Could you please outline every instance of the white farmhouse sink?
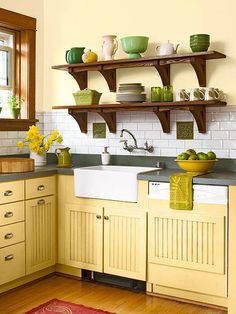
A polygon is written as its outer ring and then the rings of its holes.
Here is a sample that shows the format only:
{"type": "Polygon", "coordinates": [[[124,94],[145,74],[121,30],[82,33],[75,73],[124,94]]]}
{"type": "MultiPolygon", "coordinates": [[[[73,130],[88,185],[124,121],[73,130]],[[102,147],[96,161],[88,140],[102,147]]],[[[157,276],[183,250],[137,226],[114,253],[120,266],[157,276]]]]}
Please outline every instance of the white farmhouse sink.
{"type": "Polygon", "coordinates": [[[138,183],[137,178],[137,174],[154,170],[158,170],[160,168],[144,167],[122,166],[104,166],[95,166],[78,168],[74,169],[75,196],[80,197],[114,200],[124,201],[137,202],[138,183]]]}

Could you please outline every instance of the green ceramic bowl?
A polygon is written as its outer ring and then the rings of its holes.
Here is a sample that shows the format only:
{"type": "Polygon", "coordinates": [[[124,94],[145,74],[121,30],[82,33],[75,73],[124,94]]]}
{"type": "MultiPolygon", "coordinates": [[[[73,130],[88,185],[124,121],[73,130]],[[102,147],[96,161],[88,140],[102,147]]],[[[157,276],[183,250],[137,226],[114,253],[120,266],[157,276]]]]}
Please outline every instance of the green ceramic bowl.
{"type": "Polygon", "coordinates": [[[211,41],[204,39],[190,39],[190,43],[208,43],[211,41]]]}
{"type": "Polygon", "coordinates": [[[205,39],[210,40],[210,35],[208,34],[193,34],[195,35],[190,35],[190,39],[197,39],[195,38],[201,39],[205,39]]]}
{"type": "Polygon", "coordinates": [[[128,37],[121,38],[122,47],[124,51],[125,52],[127,53],[129,58],[138,58],[143,57],[139,54],[145,52],[148,46],[148,42],[149,38],[144,36],[130,36],[128,37]]]}
{"type": "Polygon", "coordinates": [[[192,52],[196,52],[207,51],[209,47],[210,46],[190,46],[192,51],[192,52]]]}

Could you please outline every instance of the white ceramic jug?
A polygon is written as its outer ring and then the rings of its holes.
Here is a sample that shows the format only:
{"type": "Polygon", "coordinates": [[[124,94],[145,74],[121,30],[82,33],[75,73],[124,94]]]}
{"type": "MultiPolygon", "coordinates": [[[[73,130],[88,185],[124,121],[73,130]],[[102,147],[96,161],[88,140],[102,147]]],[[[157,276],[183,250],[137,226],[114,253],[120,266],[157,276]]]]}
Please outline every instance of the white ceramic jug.
{"type": "Polygon", "coordinates": [[[118,47],[118,43],[115,35],[106,35],[101,38],[103,38],[102,49],[104,56],[104,60],[113,60],[118,47]]]}

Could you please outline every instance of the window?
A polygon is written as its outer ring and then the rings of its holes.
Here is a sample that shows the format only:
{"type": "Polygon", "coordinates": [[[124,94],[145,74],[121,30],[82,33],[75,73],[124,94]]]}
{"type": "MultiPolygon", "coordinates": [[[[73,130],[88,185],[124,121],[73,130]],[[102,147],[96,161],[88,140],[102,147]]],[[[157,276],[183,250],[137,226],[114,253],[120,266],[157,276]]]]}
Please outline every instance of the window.
{"type": "Polygon", "coordinates": [[[0,116],[0,130],[27,130],[30,125],[35,124],[35,47],[36,19],[31,17],[20,14],[0,8],[0,101],[2,109],[0,116]],[[9,112],[6,100],[9,94],[15,94],[24,100],[21,110],[20,119],[14,119],[10,118],[9,112]]]}

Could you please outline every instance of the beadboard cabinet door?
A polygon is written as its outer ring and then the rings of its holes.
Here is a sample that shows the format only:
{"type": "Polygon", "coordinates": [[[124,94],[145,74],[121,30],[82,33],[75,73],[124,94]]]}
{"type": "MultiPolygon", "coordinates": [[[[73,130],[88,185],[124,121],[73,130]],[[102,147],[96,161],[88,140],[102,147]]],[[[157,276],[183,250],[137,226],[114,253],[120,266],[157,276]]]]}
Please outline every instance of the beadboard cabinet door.
{"type": "Polygon", "coordinates": [[[56,218],[55,205],[55,196],[49,196],[40,198],[26,201],[26,275],[40,270],[46,268],[55,264],[56,250],[56,241],[55,222],[56,218]]]}
{"type": "Polygon", "coordinates": [[[146,280],[146,234],[147,230],[146,223],[146,212],[139,210],[129,210],[122,208],[109,208],[105,207],[104,210],[104,272],[110,274],[141,280],[146,280]]]}
{"type": "Polygon", "coordinates": [[[65,224],[65,264],[71,266],[94,271],[103,272],[103,208],[98,206],[83,205],[77,204],[65,204],[65,215],[66,219],[65,224]]]}

